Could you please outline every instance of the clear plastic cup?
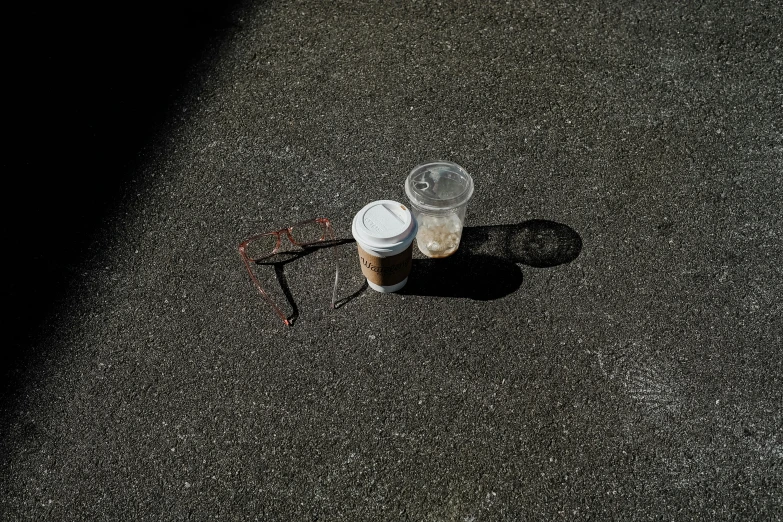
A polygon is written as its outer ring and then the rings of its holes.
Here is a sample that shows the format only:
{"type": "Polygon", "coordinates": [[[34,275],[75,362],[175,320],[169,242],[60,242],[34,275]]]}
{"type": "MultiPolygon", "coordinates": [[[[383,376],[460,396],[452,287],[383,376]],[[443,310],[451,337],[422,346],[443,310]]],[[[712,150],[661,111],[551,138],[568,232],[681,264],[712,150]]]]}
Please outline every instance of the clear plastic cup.
{"type": "Polygon", "coordinates": [[[405,191],[410,203],[411,209],[418,224],[416,239],[417,246],[421,253],[430,258],[443,258],[452,255],[459,248],[466,212],[467,203],[473,195],[474,186],[472,178],[464,168],[455,163],[447,161],[435,161],[416,166],[409,174],[405,182],[405,191]]]}

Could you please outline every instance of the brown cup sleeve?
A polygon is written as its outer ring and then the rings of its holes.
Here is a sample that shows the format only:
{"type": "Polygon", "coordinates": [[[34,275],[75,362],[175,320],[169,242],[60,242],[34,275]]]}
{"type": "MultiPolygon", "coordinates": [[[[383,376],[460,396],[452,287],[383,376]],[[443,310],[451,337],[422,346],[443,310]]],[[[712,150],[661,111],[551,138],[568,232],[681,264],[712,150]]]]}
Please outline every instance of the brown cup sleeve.
{"type": "Polygon", "coordinates": [[[370,254],[358,246],[359,259],[363,275],[365,276],[368,281],[381,286],[390,286],[401,282],[409,275],[412,263],[412,242],[407,249],[400,253],[389,257],[380,257],[370,254]]]}

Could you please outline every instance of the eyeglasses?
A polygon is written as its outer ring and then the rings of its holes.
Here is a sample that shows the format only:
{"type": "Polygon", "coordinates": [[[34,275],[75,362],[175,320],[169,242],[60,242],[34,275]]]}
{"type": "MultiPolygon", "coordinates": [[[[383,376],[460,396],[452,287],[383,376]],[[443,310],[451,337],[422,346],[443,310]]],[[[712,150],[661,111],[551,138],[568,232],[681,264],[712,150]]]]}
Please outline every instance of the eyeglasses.
{"type": "MultiPolygon", "coordinates": [[[[329,245],[334,239],[334,232],[331,222],[326,218],[317,218],[300,222],[282,229],[252,236],[241,242],[238,248],[243,261],[252,281],[263,298],[272,306],[276,313],[287,326],[292,326],[292,321],[274,302],[262,287],[252,268],[252,263],[258,263],[268,260],[277,254],[281,253],[282,241],[283,237],[287,238],[289,242],[298,247],[305,249],[321,248],[329,245]]],[[[332,293],[331,308],[335,307],[336,296],[339,273],[339,268],[335,262],[336,270],[334,287],[332,293]]]]}

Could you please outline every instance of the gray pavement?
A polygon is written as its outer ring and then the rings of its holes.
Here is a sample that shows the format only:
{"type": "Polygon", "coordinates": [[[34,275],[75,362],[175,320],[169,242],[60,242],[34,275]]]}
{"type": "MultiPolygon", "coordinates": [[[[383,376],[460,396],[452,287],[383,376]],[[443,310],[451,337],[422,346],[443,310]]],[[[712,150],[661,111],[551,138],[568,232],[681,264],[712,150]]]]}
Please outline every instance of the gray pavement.
{"type": "Polygon", "coordinates": [[[178,5],[154,24],[141,17],[77,24],[81,50],[102,49],[103,55],[56,53],[75,36],[62,29],[38,51],[19,59],[32,82],[19,81],[17,151],[25,165],[15,203],[33,213],[28,220],[9,208],[6,297],[10,360],[3,373],[0,434],[0,520],[259,520],[264,521],[783,520],[783,384],[781,300],[783,293],[783,6],[778,2],[385,2],[319,2],[304,0],[247,3],[228,10],[178,5]],[[349,228],[354,212],[375,199],[406,201],[402,183],[410,168],[430,158],[457,161],[473,175],[475,187],[460,251],[445,261],[416,256],[409,284],[398,294],[381,294],[364,286],[349,228]],[[247,236],[316,216],[329,217],[343,242],[258,269],[260,280],[295,322],[287,328],[253,289],[236,247],[247,236]],[[341,272],[336,310],[328,307],[336,260],[341,272]],[[65,67],[57,84],[38,65],[65,67]]]}

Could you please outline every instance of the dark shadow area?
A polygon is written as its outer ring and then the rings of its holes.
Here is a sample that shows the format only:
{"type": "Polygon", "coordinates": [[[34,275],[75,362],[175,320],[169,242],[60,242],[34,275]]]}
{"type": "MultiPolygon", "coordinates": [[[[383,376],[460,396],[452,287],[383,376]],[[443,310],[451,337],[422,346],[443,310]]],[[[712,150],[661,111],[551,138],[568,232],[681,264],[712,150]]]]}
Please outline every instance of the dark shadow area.
{"type": "Polygon", "coordinates": [[[30,347],[55,310],[53,306],[66,296],[74,270],[41,271],[54,257],[73,267],[86,257],[86,251],[99,227],[117,207],[121,187],[132,179],[140,152],[168,118],[172,100],[183,93],[190,79],[186,73],[208,56],[209,45],[237,27],[236,11],[240,1],[212,2],[178,2],[106,3],[49,3],[21,2],[6,9],[3,35],[6,144],[2,162],[4,172],[9,175],[12,199],[2,207],[5,226],[4,248],[8,271],[1,288],[6,302],[12,305],[8,316],[2,396],[15,388],[14,376],[23,368],[24,357],[46,357],[45,353],[32,355],[30,347]]]}
{"type": "Polygon", "coordinates": [[[484,301],[502,298],[516,291],[522,285],[523,273],[517,265],[500,257],[480,254],[474,255],[458,251],[454,255],[443,259],[414,259],[408,283],[398,293],[405,295],[416,295],[465,298],[484,301]]]}
{"type": "Polygon", "coordinates": [[[459,250],[469,253],[490,250],[493,254],[509,261],[537,268],[546,268],[568,263],[577,258],[582,249],[582,240],[580,235],[567,225],[548,220],[534,219],[511,225],[500,225],[473,227],[465,227],[459,250]]]}
{"type": "Polygon", "coordinates": [[[551,221],[536,219],[517,224],[474,227],[464,228],[459,250],[453,255],[444,259],[414,259],[409,283],[398,293],[405,295],[417,295],[466,298],[476,300],[491,300],[504,297],[518,290],[523,280],[523,274],[518,264],[539,268],[552,267],[572,261],[581,253],[582,241],[578,233],[566,225],[551,221]]]}

